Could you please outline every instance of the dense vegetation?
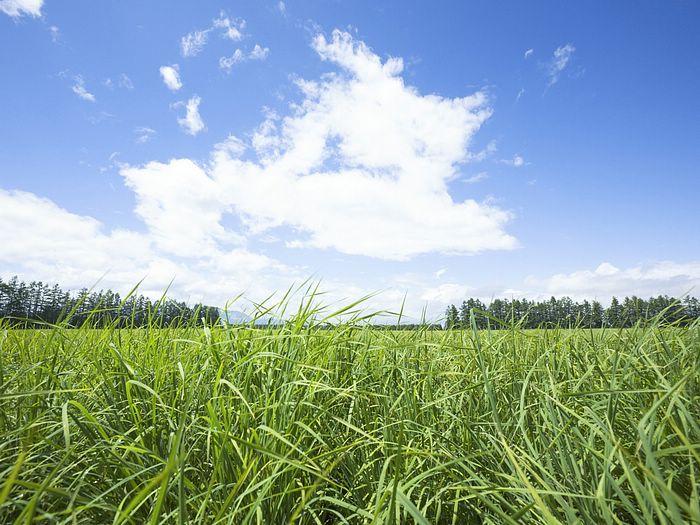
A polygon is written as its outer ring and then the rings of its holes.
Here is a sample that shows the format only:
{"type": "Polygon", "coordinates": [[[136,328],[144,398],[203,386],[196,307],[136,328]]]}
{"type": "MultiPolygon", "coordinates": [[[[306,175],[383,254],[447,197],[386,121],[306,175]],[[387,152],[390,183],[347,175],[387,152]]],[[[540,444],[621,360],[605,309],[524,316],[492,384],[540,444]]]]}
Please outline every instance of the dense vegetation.
{"type": "Polygon", "coordinates": [[[556,298],[552,297],[547,301],[532,301],[525,299],[495,299],[488,305],[477,299],[464,300],[459,308],[454,305],[448,306],[445,315],[446,327],[457,328],[470,326],[470,312],[475,310],[477,327],[483,328],[504,323],[509,324],[517,322],[521,328],[560,327],[578,328],[629,327],[635,326],[639,322],[646,322],[659,319],[666,323],[689,324],[700,317],[700,300],[689,296],[682,299],[665,296],[652,297],[646,300],[638,297],[625,297],[621,303],[616,297],[612,297],[611,303],[605,308],[598,300],[577,302],[568,297],[556,298]]]}
{"type": "Polygon", "coordinates": [[[349,308],[327,315],[309,300],[281,327],[187,325],[122,329],[118,320],[100,328],[67,329],[66,323],[33,331],[0,326],[0,522],[89,523],[227,523],[231,524],[332,523],[680,523],[700,521],[700,324],[664,326],[662,318],[628,329],[522,331],[516,323],[503,330],[479,330],[473,318],[470,330],[375,330],[349,308]]]}
{"type": "Polygon", "coordinates": [[[180,323],[184,320],[203,317],[211,324],[219,319],[219,308],[198,304],[192,307],[183,302],[179,302],[165,297],[155,302],[144,296],[132,292],[123,298],[118,293],[108,290],[90,291],[85,288],[74,294],[64,291],[57,285],[51,285],[38,281],[26,283],[13,276],[9,281],[0,280],[0,318],[6,318],[14,324],[28,325],[33,321],[40,323],[46,322],[52,324],[68,319],[73,326],[81,326],[88,321],[92,325],[103,326],[110,325],[115,322],[120,326],[140,327],[149,324],[171,325],[180,323]]]}

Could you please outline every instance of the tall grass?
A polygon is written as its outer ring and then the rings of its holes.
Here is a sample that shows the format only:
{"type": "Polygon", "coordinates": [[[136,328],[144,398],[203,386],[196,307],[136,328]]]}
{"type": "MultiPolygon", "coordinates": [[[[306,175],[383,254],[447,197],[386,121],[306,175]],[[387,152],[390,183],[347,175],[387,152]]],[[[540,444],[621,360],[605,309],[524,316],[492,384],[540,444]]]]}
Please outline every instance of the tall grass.
{"type": "Polygon", "coordinates": [[[128,330],[112,327],[70,329],[66,323],[37,330],[0,330],[0,523],[319,523],[700,523],[700,325],[684,328],[651,326],[622,330],[521,330],[515,325],[499,331],[387,331],[364,326],[353,305],[327,316],[309,300],[282,326],[264,328],[187,326],[128,330]],[[331,328],[320,328],[333,319],[339,321],[331,328]]]}

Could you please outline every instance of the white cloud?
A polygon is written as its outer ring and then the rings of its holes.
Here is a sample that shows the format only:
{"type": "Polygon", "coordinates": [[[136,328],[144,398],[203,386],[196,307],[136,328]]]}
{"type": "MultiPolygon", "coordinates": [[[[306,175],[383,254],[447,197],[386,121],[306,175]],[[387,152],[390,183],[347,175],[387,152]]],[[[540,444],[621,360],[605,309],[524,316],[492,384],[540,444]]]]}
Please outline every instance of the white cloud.
{"type": "Polygon", "coordinates": [[[242,140],[230,134],[225,140],[214,145],[214,154],[223,153],[234,158],[240,157],[246,151],[246,145],[242,140]]]}
{"type": "Polygon", "coordinates": [[[480,172],[476,174],[463,180],[463,182],[467,184],[471,184],[479,182],[488,178],[489,176],[487,172],[480,172]]]}
{"type": "Polygon", "coordinates": [[[43,0],[0,0],[0,10],[12,18],[20,17],[26,14],[30,16],[37,17],[41,17],[41,9],[43,5],[43,0]]]}
{"type": "Polygon", "coordinates": [[[236,49],[230,57],[221,57],[219,60],[219,68],[227,72],[230,72],[234,65],[241,63],[247,60],[265,60],[268,56],[270,51],[269,48],[260,46],[259,44],[255,44],[254,48],[247,55],[240,49],[236,49]]]}
{"type": "Polygon", "coordinates": [[[554,51],[553,56],[548,65],[548,86],[554,85],[559,79],[561,74],[569,63],[576,49],[572,44],[569,43],[559,47],[554,51]]]}
{"type": "Polygon", "coordinates": [[[435,95],[422,95],[401,80],[402,60],[394,57],[384,62],[363,43],[353,40],[350,35],[336,30],[330,41],[319,35],[313,45],[320,57],[341,67],[344,72],[328,75],[318,82],[298,81],[305,99],[293,108],[293,114],[280,120],[273,117],[265,120],[251,140],[259,162],[243,161],[218,155],[211,173],[252,233],[287,224],[307,235],[291,240],[288,245],[335,249],[344,253],[401,260],[426,252],[471,253],[494,249],[513,249],[517,243],[503,228],[512,215],[490,204],[469,200],[454,202],[447,190],[447,183],[455,174],[456,166],[469,158],[468,142],[490,113],[484,93],[449,100],[435,95]]]}
{"type": "Polygon", "coordinates": [[[203,49],[207,40],[209,30],[196,30],[182,37],[180,45],[181,49],[181,53],[183,57],[193,57],[200,53],[203,49]]]}
{"type": "Polygon", "coordinates": [[[124,73],[123,73],[119,75],[118,83],[119,87],[125,89],[129,90],[133,90],[134,86],[130,78],[124,73]]]}
{"type": "Polygon", "coordinates": [[[172,66],[161,66],[159,69],[160,74],[165,85],[172,91],[177,91],[182,87],[182,83],[179,74],[179,68],[177,64],[173,64],[172,66]]]}
{"type": "Polygon", "coordinates": [[[446,273],[448,269],[446,268],[442,268],[438,270],[434,273],[435,278],[439,279],[446,273]]]}
{"type": "MultiPolygon", "coordinates": [[[[204,123],[199,113],[199,106],[201,102],[201,97],[195,95],[186,102],[186,116],[178,119],[178,123],[183,130],[188,134],[195,136],[196,135],[206,129],[204,123]]],[[[181,105],[184,103],[179,103],[176,105],[181,105]]]]}
{"type": "Polygon", "coordinates": [[[280,0],[277,4],[277,8],[281,15],[286,15],[286,5],[284,1],[280,0]]]}
{"type": "MultiPolygon", "coordinates": [[[[129,76],[122,72],[117,79],[116,86],[123,89],[132,90],[135,88],[129,76]]],[[[108,77],[103,82],[104,85],[110,89],[114,89],[115,85],[114,81],[108,77]]]]}
{"type": "Polygon", "coordinates": [[[157,132],[153,129],[148,127],[138,127],[134,129],[134,133],[136,136],[136,142],[140,144],[146,143],[146,142],[150,141],[157,132]]]}
{"type": "Polygon", "coordinates": [[[527,49],[524,54],[524,58],[527,59],[534,53],[534,49],[530,48],[531,49],[527,49]]]}
{"type": "Polygon", "coordinates": [[[500,162],[507,165],[515,167],[521,167],[525,165],[526,163],[523,157],[517,154],[515,155],[514,155],[512,159],[502,159],[500,162]]]}
{"type": "Polygon", "coordinates": [[[95,102],[96,100],[95,96],[85,88],[85,83],[83,78],[80,74],[74,77],[74,84],[72,87],[72,91],[82,99],[92,102],[95,102]]]}
{"type": "MultiPolygon", "coordinates": [[[[144,277],[141,293],[158,298],[175,278],[169,292],[175,297],[192,302],[205,300],[211,304],[221,305],[242,292],[247,292],[249,297],[260,299],[277,290],[283,290],[299,277],[294,270],[270,258],[239,247],[202,252],[197,259],[184,261],[166,254],[159,250],[160,232],[143,234],[121,229],[109,230],[96,219],[68,212],[51,201],[26,192],[0,190],[0,221],[5,227],[0,230],[0,276],[4,279],[16,274],[25,279],[59,283],[68,289],[77,289],[99,283],[98,287],[108,287],[123,293],[128,291],[144,277]]],[[[197,209],[197,214],[207,210],[197,209]]]]}
{"type": "Polygon", "coordinates": [[[49,27],[49,31],[51,36],[52,42],[56,43],[59,42],[61,36],[60,34],[60,30],[57,26],[53,25],[49,27]]]}
{"type": "Polygon", "coordinates": [[[250,52],[249,57],[252,60],[264,60],[268,57],[269,53],[269,48],[260,46],[259,44],[255,44],[254,49],[250,52]]]}
{"type": "Polygon", "coordinates": [[[224,29],[223,37],[224,37],[234,41],[239,41],[243,39],[243,31],[246,25],[246,21],[242,19],[229,19],[224,11],[222,11],[219,16],[213,22],[213,27],[216,28],[224,29]]]}
{"type": "Polygon", "coordinates": [[[608,262],[603,262],[593,270],[581,270],[566,274],[557,274],[545,279],[530,277],[525,282],[537,295],[570,296],[574,298],[596,298],[607,301],[613,295],[620,297],[635,295],[646,298],[653,295],[666,294],[678,297],[689,292],[697,294],[700,289],[700,261],[693,261],[686,263],[677,263],[669,261],[662,261],[620,269],[608,262]]]}
{"type": "Polygon", "coordinates": [[[168,164],[152,162],[142,167],[125,167],[120,172],[129,188],[133,190],[137,198],[136,214],[142,219],[149,229],[151,236],[162,250],[175,255],[196,257],[216,250],[220,243],[241,243],[241,236],[227,230],[219,223],[226,206],[220,199],[218,187],[205,171],[189,159],[171,160],[168,164]]]}
{"type": "Polygon", "coordinates": [[[516,102],[520,100],[520,98],[524,95],[526,91],[525,88],[521,88],[518,92],[516,98],[516,102]]]}
{"type": "Polygon", "coordinates": [[[233,66],[244,61],[245,59],[245,55],[241,49],[236,49],[233,54],[229,57],[221,57],[219,60],[219,68],[227,72],[230,72],[233,66]]]}
{"type": "Polygon", "coordinates": [[[445,283],[438,286],[424,289],[420,297],[421,300],[431,303],[437,303],[446,306],[453,303],[457,304],[469,297],[472,289],[468,286],[455,283],[445,283]]]}
{"type": "Polygon", "coordinates": [[[183,57],[192,57],[198,55],[205,47],[210,32],[216,29],[223,29],[222,36],[233,41],[241,41],[244,37],[244,31],[246,24],[245,20],[238,18],[232,19],[228,17],[224,11],[221,11],[219,17],[213,20],[212,24],[209,28],[202,30],[195,30],[182,37],[180,45],[181,49],[181,53],[183,57]]]}
{"type": "Polygon", "coordinates": [[[97,279],[103,273],[111,268],[117,270],[130,267],[136,258],[145,257],[149,252],[149,242],[138,234],[121,230],[105,233],[101,224],[93,218],[70,213],[48,200],[26,192],[0,190],[0,222],[4,225],[0,232],[0,259],[3,263],[25,271],[36,278],[50,278],[54,270],[68,283],[83,286],[97,279]]]}

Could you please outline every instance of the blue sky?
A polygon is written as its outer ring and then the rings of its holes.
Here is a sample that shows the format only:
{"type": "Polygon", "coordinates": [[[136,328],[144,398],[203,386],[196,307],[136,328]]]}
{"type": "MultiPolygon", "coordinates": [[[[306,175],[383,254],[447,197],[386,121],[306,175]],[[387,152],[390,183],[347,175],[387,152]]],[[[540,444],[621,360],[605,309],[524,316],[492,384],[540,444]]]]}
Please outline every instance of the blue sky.
{"type": "Polygon", "coordinates": [[[406,293],[414,314],[424,306],[437,315],[447,303],[467,297],[571,295],[606,300],[610,295],[695,292],[700,284],[699,218],[700,60],[699,5],[693,1],[592,3],[394,2],[131,2],[0,0],[0,221],[0,275],[57,281],[74,289],[97,282],[122,290],[144,277],[144,291],[156,294],[174,278],[173,293],[184,299],[221,303],[241,292],[254,299],[309,277],[319,278],[334,300],[381,290],[376,306],[396,306],[406,293]]]}

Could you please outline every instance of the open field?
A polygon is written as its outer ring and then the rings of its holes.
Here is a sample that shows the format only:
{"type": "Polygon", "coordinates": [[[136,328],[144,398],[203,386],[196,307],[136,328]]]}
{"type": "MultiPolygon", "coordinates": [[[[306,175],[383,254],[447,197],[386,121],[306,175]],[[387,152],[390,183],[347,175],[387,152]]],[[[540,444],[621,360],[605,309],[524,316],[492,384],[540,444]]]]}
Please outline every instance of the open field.
{"type": "Polygon", "coordinates": [[[0,334],[0,521],[56,523],[271,523],[680,523],[700,521],[700,326],[615,330],[385,331],[345,323],[319,331],[302,315],[285,326],[271,329],[183,327],[179,328],[3,330],[0,334]]]}

